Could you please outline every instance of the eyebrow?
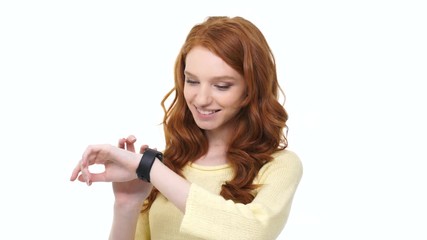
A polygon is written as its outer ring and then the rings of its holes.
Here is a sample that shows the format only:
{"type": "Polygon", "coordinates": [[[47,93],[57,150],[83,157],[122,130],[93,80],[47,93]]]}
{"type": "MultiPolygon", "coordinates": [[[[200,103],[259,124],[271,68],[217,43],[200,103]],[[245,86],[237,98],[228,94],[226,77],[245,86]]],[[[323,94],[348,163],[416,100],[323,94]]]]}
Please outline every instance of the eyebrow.
{"type": "MultiPolygon", "coordinates": [[[[224,80],[228,80],[226,79],[233,80],[238,80],[234,77],[229,75],[225,75],[221,76],[217,76],[210,79],[212,80],[217,81],[224,80]]],[[[197,78],[197,76],[191,73],[186,70],[184,72],[185,75],[190,77],[198,79],[197,78]]]]}

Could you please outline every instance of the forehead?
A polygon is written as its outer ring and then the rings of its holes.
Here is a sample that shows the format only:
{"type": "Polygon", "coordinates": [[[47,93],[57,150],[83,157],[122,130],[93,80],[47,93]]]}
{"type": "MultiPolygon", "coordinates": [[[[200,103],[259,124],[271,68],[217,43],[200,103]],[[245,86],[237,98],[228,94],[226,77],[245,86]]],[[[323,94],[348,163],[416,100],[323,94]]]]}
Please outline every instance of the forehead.
{"type": "Polygon", "coordinates": [[[193,75],[200,78],[213,78],[223,76],[229,76],[235,78],[241,78],[240,74],[230,66],[222,59],[206,48],[198,46],[196,46],[189,51],[186,57],[185,62],[185,72],[193,75]]]}

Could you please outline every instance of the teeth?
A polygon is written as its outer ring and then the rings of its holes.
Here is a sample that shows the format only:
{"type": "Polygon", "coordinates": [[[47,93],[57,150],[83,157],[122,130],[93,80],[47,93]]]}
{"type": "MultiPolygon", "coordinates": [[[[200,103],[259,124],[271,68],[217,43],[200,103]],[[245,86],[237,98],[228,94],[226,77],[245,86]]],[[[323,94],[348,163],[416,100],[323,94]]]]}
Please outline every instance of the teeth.
{"type": "Polygon", "coordinates": [[[205,115],[213,114],[214,113],[218,111],[216,110],[206,111],[198,109],[197,110],[198,112],[205,115]]]}

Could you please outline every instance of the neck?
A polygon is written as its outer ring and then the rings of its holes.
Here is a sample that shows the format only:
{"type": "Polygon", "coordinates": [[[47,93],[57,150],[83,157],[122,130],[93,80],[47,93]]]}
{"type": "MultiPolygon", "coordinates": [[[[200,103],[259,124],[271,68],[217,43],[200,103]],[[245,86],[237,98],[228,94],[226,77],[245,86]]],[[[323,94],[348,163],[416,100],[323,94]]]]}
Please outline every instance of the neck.
{"type": "Polygon", "coordinates": [[[209,142],[209,146],[222,145],[227,145],[226,140],[227,142],[229,138],[233,131],[233,128],[230,127],[230,125],[226,126],[225,126],[219,129],[211,130],[205,130],[205,135],[206,135],[209,142]]]}
{"type": "Polygon", "coordinates": [[[206,135],[208,139],[209,145],[209,146],[208,150],[206,154],[195,161],[196,164],[208,166],[221,165],[222,165],[227,163],[227,159],[226,155],[228,147],[228,141],[227,143],[228,138],[228,134],[224,134],[227,132],[210,131],[206,131],[206,135]]]}

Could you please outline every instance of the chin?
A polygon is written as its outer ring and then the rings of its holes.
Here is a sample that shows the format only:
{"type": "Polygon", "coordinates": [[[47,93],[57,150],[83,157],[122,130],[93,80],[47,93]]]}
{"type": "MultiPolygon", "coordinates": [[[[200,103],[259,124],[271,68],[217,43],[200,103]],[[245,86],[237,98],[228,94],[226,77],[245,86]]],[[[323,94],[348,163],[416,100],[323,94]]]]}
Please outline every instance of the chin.
{"type": "Polygon", "coordinates": [[[206,126],[202,124],[203,125],[197,124],[200,129],[208,131],[210,130],[214,130],[215,128],[210,126],[206,126]]]}
{"type": "Polygon", "coordinates": [[[210,130],[214,130],[218,127],[217,126],[213,126],[209,124],[200,123],[196,122],[197,125],[200,129],[209,131],[210,130]]]}

